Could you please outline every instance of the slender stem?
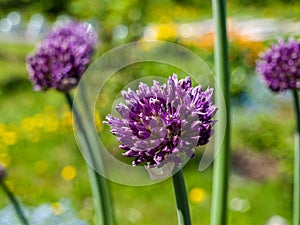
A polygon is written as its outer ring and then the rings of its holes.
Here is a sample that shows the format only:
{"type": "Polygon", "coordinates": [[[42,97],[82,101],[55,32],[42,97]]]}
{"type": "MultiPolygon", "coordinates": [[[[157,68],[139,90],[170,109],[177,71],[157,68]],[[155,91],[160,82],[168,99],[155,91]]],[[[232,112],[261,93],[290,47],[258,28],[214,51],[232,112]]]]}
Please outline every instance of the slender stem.
{"type": "Polygon", "coordinates": [[[73,100],[72,96],[68,93],[66,93],[65,96],[68,103],[70,107],[74,114],[78,127],[81,132],[83,136],[83,142],[87,149],[89,158],[92,168],[88,168],[88,170],[91,182],[91,186],[96,205],[97,223],[100,225],[114,225],[114,219],[113,219],[109,193],[106,179],[100,175],[95,170],[97,167],[93,150],[93,146],[85,130],[79,113],[77,109],[73,104],[73,100]]]}
{"type": "Polygon", "coordinates": [[[211,225],[227,225],[227,202],[228,184],[229,172],[230,150],[230,78],[229,71],[228,50],[228,46],[226,26],[226,0],[212,0],[214,21],[215,21],[216,34],[215,45],[215,62],[216,84],[216,105],[221,106],[225,103],[224,107],[220,108],[216,116],[217,121],[220,121],[216,124],[215,131],[215,153],[219,152],[214,162],[213,177],[212,199],[211,220],[211,225]],[[224,139],[222,135],[225,130],[224,139]]]}
{"type": "Polygon", "coordinates": [[[188,201],[185,184],[184,178],[182,170],[180,170],[172,176],[173,183],[175,194],[177,207],[178,221],[178,225],[191,225],[191,221],[189,208],[188,201]]]}
{"type": "Polygon", "coordinates": [[[10,200],[21,222],[25,225],[29,225],[29,224],[19,204],[13,193],[11,192],[4,182],[5,181],[0,181],[0,185],[1,185],[4,191],[10,200]]]}
{"type": "Polygon", "coordinates": [[[296,125],[297,123],[296,130],[295,138],[294,157],[294,178],[293,197],[293,225],[299,225],[300,223],[300,116],[299,97],[297,91],[298,90],[293,90],[294,105],[296,118],[296,125]]]}
{"type": "Polygon", "coordinates": [[[76,121],[80,131],[81,131],[84,137],[85,143],[87,146],[89,152],[89,156],[91,159],[93,166],[95,165],[95,162],[93,161],[92,152],[91,153],[92,148],[88,140],[88,138],[83,125],[79,114],[77,111],[78,110],[74,107],[73,106],[73,100],[72,96],[68,93],[66,93],[65,96],[67,101],[70,108],[73,112],[75,116],[76,121]]]}

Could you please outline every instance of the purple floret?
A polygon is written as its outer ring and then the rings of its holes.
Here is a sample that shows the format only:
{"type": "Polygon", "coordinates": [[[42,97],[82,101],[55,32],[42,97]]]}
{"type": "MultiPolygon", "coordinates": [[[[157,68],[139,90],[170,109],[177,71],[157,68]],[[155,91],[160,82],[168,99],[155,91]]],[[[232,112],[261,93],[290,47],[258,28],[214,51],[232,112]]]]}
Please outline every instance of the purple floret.
{"type": "Polygon", "coordinates": [[[38,47],[36,53],[27,57],[27,68],[29,72],[29,79],[33,84],[35,90],[46,90],[50,88],[56,89],[60,91],[66,92],[73,87],[76,86],[89,64],[97,43],[97,35],[96,33],[90,24],[72,21],[64,25],[53,29],[38,47]]]}
{"type": "Polygon", "coordinates": [[[287,41],[281,40],[276,44],[274,44],[268,49],[264,52],[260,54],[260,58],[257,62],[256,70],[262,77],[263,82],[274,92],[282,92],[288,89],[300,89],[300,43],[295,40],[291,38],[287,41]]]}
{"type": "Polygon", "coordinates": [[[207,144],[213,132],[212,128],[215,122],[212,118],[218,108],[212,103],[213,93],[213,89],[209,88],[203,92],[201,85],[193,88],[189,77],[179,81],[176,74],[169,78],[167,84],[161,84],[154,80],[152,88],[142,82],[136,92],[129,89],[121,92],[126,104],[118,104],[116,108],[120,115],[120,119],[111,115],[107,115],[105,123],[110,125],[111,129],[111,133],[115,135],[121,144],[120,148],[125,151],[122,155],[134,158],[133,164],[134,166],[142,163],[148,166],[161,166],[166,162],[175,162],[176,165],[180,165],[182,161],[182,157],[192,157],[194,148],[198,146],[207,144]]]}

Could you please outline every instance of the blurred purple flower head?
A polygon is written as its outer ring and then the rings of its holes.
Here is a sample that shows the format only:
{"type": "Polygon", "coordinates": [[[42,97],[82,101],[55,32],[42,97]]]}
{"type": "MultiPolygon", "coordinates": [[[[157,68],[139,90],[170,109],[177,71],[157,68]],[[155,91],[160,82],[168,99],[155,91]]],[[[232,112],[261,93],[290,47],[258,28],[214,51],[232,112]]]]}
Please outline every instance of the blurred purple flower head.
{"type": "Polygon", "coordinates": [[[300,43],[291,38],[286,42],[281,38],[278,43],[273,45],[268,49],[264,52],[260,54],[260,59],[256,63],[256,69],[257,73],[261,75],[263,81],[272,91],[277,92],[282,92],[288,89],[300,89],[300,43]]]}
{"type": "Polygon", "coordinates": [[[115,135],[121,144],[119,147],[125,151],[124,156],[135,158],[132,164],[134,166],[142,163],[149,167],[157,166],[158,167],[162,166],[167,162],[174,162],[176,166],[180,166],[183,158],[190,157],[194,155],[193,149],[198,146],[207,144],[213,132],[212,128],[216,121],[212,119],[218,107],[212,104],[213,96],[213,89],[209,88],[205,91],[199,86],[193,88],[189,77],[178,81],[177,75],[173,74],[168,80],[167,84],[161,84],[154,80],[152,88],[142,82],[136,92],[129,89],[121,92],[126,104],[119,103],[116,108],[121,117],[119,118],[108,115],[105,122],[111,127],[111,133],[115,135]]]}
{"type": "Polygon", "coordinates": [[[89,64],[97,43],[97,34],[90,24],[72,21],[60,27],[54,28],[38,47],[36,53],[27,57],[27,69],[29,73],[29,79],[33,84],[35,90],[45,90],[52,88],[65,92],[69,91],[72,87],[76,86],[89,64]]]}

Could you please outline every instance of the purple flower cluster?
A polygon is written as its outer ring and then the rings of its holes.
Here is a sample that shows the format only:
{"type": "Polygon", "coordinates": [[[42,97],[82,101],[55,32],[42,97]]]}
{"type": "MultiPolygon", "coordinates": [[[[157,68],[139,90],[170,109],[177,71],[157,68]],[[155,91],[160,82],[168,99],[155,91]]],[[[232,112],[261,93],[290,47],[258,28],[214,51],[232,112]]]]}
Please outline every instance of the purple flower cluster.
{"type": "Polygon", "coordinates": [[[282,92],[288,89],[300,89],[300,43],[292,38],[287,41],[281,40],[276,44],[274,44],[268,49],[264,52],[260,54],[260,59],[257,61],[256,72],[262,76],[264,82],[272,91],[277,92],[282,92]]]}
{"type": "Polygon", "coordinates": [[[97,35],[93,28],[89,24],[72,21],[64,25],[53,29],[38,47],[36,53],[27,57],[27,68],[29,72],[29,77],[34,86],[34,90],[46,90],[50,88],[56,89],[60,91],[66,92],[73,87],[76,86],[89,64],[97,43],[97,35]]]}
{"type": "Polygon", "coordinates": [[[213,89],[209,88],[205,91],[199,86],[193,88],[189,77],[178,81],[176,74],[169,78],[167,84],[161,84],[154,80],[152,88],[141,82],[136,92],[129,89],[121,92],[126,104],[119,103],[116,108],[121,117],[119,118],[107,115],[105,123],[110,125],[112,134],[116,135],[119,142],[121,143],[120,148],[125,151],[124,156],[136,158],[132,161],[133,166],[143,163],[149,166],[162,166],[166,162],[174,162],[177,166],[181,164],[183,157],[192,157],[194,148],[199,145],[204,145],[208,143],[209,139],[213,132],[212,128],[215,122],[212,118],[218,108],[212,104],[213,94],[213,89]]]}

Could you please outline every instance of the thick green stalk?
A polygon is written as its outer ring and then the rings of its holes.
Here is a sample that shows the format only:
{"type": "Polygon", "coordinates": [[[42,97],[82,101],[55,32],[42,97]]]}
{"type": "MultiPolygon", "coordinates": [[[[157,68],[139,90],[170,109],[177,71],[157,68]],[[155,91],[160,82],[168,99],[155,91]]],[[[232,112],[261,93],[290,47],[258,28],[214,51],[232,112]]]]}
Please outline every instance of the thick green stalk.
{"type": "Polygon", "coordinates": [[[226,0],[212,0],[213,10],[213,15],[216,29],[215,48],[214,52],[215,56],[216,90],[216,105],[220,107],[225,103],[224,107],[220,108],[216,116],[217,121],[215,129],[215,153],[218,153],[214,162],[213,177],[212,202],[211,217],[211,225],[227,225],[227,197],[229,173],[230,149],[230,77],[229,72],[228,49],[226,25],[226,0]],[[223,133],[225,130],[224,139],[223,141],[223,133]]]}
{"type": "Polygon", "coordinates": [[[25,225],[29,225],[29,224],[19,204],[13,193],[11,192],[4,182],[5,181],[0,181],[0,185],[1,185],[5,193],[8,197],[12,204],[21,222],[25,225]]]}
{"type": "Polygon", "coordinates": [[[113,215],[111,205],[110,197],[109,193],[106,179],[102,176],[93,168],[97,168],[96,160],[96,156],[93,154],[98,150],[93,148],[93,146],[98,146],[93,144],[86,132],[81,118],[79,113],[77,109],[73,105],[73,100],[70,94],[66,92],[66,98],[69,105],[75,117],[77,124],[79,130],[82,135],[82,139],[79,141],[83,144],[86,149],[88,153],[88,159],[91,164],[92,168],[88,167],[88,171],[90,178],[92,193],[94,198],[95,204],[95,210],[97,218],[96,220],[98,225],[113,225],[114,223],[113,215]]]}
{"type": "Polygon", "coordinates": [[[300,116],[299,97],[297,91],[298,90],[293,90],[294,106],[296,118],[296,122],[297,126],[296,127],[295,141],[294,154],[294,177],[293,196],[293,225],[300,225],[300,116]]]}
{"type": "Polygon", "coordinates": [[[173,183],[175,194],[177,207],[178,221],[178,225],[191,225],[191,221],[189,207],[188,201],[185,184],[184,178],[182,170],[180,170],[172,176],[173,183]]]}

